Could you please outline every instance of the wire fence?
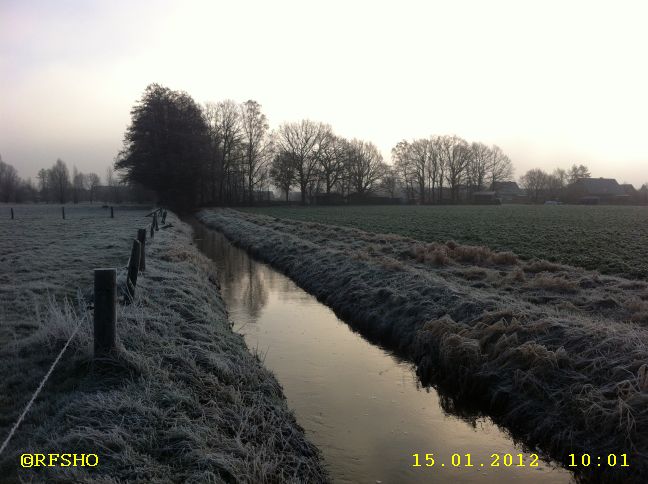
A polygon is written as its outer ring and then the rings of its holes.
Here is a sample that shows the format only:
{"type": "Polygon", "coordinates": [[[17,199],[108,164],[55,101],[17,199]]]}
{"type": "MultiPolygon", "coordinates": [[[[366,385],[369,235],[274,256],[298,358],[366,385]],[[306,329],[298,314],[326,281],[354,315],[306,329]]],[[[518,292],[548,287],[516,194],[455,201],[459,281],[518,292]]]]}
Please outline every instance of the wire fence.
{"type": "MultiPolygon", "coordinates": [[[[137,275],[143,268],[140,262],[144,260],[144,242],[141,238],[141,234],[150,231],[150,238],[153,239],[155,232],[159,231],[158,214],[163,225],[166,221],[167,210],[163,208],[156,208],[144,217],[152,217],[150,223],[138,231],[138,239],[134,240],[133,248],[138,247],[137,257],[133,257],[133,250],[128,262],[129,269],[126,284],[128,297],[125,302],[133,301],[137,275]]],[[[83,317],[76,326],[41,380],[38,386],[25,406],[0,447],[0,457],[4,452],[51,375],[85,320],[83,317]]],[[[104,308],[98,304],[96,277],[95,278],[95,303],[93,307],[95,322],[95,356],[97,356],[98,339],[98,331],[97,318],[101,319],[104,315],[99,313],[110,311],[110,308],[104,308]]],[[[15,217],[15,210],[11,207],[11,220],[15,217]]],[[[110,207],[111,218],[114,217],[114,209],[110,207]]],[[[65,210],[62,206],[62,218],[65,219],[65,210]]],[[[113,322],[113,339],[114,337],[114,319],[113,322]]],[[[113,320],[115,312],[113,307],[113,320]]]]}

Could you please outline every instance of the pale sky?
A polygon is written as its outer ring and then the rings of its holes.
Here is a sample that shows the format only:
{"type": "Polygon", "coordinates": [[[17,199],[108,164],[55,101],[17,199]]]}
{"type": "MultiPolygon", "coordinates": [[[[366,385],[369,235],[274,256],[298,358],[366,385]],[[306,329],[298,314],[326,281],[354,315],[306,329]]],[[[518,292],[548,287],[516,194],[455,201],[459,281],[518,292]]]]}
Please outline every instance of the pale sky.
{"type": "Polygon", "coordinates": [[[131,108],[150,82],[189,92],[197,102],[254,99],[261,103],[272,127],[304,118],[330,123],[339,135],[374,141],[388,159],[392,146],[400,140],[439,134],[456,134],[468,140],[499,144],[514,162],[516,179],[530,168],[552,169],[578,163],[587,164],[594,176],[614,177],[637,186],[648,181],[648,27],[648,1],[433,1],[336,1],[163,1],[0,0],[0,155],[24,177],[34,177],[39,168],[51,166],[58,157],[85,172],[95,171],[102,176],[120,148],[131,108]]]}

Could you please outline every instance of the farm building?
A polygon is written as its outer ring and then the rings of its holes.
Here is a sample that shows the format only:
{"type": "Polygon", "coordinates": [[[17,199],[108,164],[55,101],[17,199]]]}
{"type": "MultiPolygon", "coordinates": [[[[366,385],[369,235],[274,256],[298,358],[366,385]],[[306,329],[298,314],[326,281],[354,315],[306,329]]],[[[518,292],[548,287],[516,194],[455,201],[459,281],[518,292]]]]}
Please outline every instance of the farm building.
{"type": "Polygon", "coordinates": [[[525,192],[520,188],[516,182],[512,181],[504,181],[500,182],[496,182],[491,185],[490,191],[495,192],[497,198],[499,198],[502,202],[509,203],[521,201],[521,199],[525,197],[525,192]]]}
{"type": "Polygon", "coordinates": [[[625,194],[633,198],[634,198],[638,195],[638,191],[636,190],[632,184],[621,184],[620,186],[622,190],[623,190],[625,194]]]}
{"type": "Polygon", "coordinates": [[[638,191],[638,199],[640,203],[648,203],[648,184],[644,184],[638,191]]]}
{"type": "Polygon", "coordinates": [[[472,194],[474,204],[487,204],[492,205],[501,204],[501,200],[497,197],[497,193],[494,191],[480,191],[472,194]]]}
{"type": "Polygon", "coordinates": [[[602,178],[584,178],[576,181],[568,186],[566,190],[567,195],[570,201],[588,204],[611,203],[629,203],[630,197],[618,183],[616,179],[602,178]]]}

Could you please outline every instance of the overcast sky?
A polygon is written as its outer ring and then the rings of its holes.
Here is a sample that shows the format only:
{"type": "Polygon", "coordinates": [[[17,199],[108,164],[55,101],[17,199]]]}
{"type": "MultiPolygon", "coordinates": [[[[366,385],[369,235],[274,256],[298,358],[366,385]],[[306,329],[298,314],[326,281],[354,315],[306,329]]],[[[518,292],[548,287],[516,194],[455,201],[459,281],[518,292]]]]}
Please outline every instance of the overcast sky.
{"type": "Polygon", "coordinates": [[[534,166],[549,170],[574,163],[586,163],[594,176],[612,177],[638,185],[648,181],[648,27],[648,2],[608,1],[388,1],[332,0],[195,2],[0,0],[0,155],[24,177],[34,176],[39,168],[49,166],[59,157],[84,172],[97,171],[102,177],[119,150],[131,107],[149,83],[158,82],[173,89],[186,90],[197,102],[254,99],[260,102],[273,128],[282,122],[308,118],[329,123],[339,135],[372,140],[387,158],[396,141],[435,134],[457,134],[468,140],[499,144],[514,162],[517,178],[534,166]]]}

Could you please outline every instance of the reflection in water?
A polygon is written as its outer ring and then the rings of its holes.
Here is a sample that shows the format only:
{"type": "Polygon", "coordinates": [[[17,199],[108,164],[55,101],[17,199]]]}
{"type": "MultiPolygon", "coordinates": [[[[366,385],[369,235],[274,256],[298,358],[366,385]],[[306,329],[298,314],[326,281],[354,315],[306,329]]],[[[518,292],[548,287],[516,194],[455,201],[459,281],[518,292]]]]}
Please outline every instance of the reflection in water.
{"type": "MultiPolygon", "coordinates": [[[[233,246],[219,233],[208,229],[194,221],[197,246],[214,261],[219,274],[222,295],[236,330],[244,334],[248,346],[263,356],[265,365],[274,372],[283,387],[290,406],[311,439],[322,451],[335,482],[399,483],[416,482],[460,482],[483,483],[497,481],[503,484],[517,482],[570,483],[570,474],[561,468],[556,469],[540,461],[540,467],[529,467],[528,454],[486,418],[474,418],[469,422],[442,410],[440,397],[434,390],[421,389],[411,366],[368,342],[338,319],[332,311],[293,283],[290,279],[262,263],[256,262],[244,251],[233,246]],[[490,467],[491,454],[514,454],[516,461],[512,467],[490,467]],[[451,457],[456,452],[466,464],[465,454],[470,453],[473,467],[452,467],[451,457]],[[423,454],[421,467],[413,467],[413,453],[423,454]],[[424,467],[426,453],[434,454],[434,467],[424,467]],[[519,452],[527,455],[524,468],[516,466],[519,452]]],[[[443,407],[450,410],[453,403],[445,401],[443,407]]]]}

